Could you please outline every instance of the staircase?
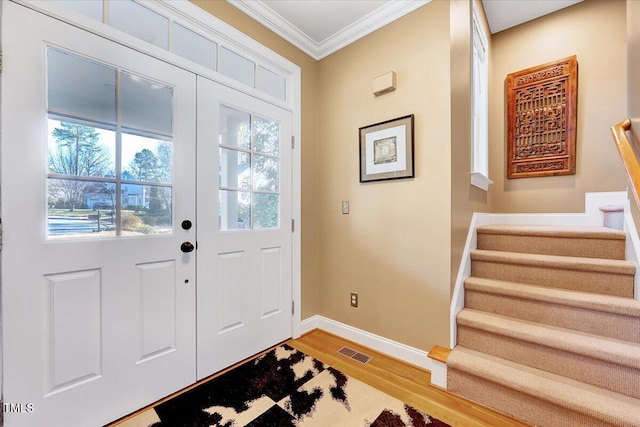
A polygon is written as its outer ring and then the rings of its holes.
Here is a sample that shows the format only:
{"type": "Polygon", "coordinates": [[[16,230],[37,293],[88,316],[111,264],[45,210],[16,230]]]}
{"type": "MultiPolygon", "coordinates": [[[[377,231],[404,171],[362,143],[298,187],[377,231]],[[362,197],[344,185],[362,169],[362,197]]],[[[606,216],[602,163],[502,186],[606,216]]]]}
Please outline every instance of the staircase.
{"type": "Polygon", "coordinates": [[[457,345],[446,360],[448,390],[536,425],[547,426],[640,426],[640,302],[633,299],[635,265],[625,260],[625,234],[618,230],[596,227],[557,227],[492,225],[477,228],[477,249],[471,252],[471,275],[464,283],[464,307],[457,316],[457,345]]]}

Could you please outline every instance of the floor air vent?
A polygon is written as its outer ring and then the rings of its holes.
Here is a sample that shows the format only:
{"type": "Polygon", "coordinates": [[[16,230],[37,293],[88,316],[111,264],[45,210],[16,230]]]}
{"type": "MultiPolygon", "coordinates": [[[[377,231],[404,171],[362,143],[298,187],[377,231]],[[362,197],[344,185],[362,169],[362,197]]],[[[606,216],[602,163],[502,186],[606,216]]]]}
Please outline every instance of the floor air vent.
{"type": "Polygon", "coordinates": [[[359,362],[363,364],[365,364],[371,361],[372,357],[356,351],[350,348],[346,347],[343,347],[337,352],[343,355],[359,362]]]}

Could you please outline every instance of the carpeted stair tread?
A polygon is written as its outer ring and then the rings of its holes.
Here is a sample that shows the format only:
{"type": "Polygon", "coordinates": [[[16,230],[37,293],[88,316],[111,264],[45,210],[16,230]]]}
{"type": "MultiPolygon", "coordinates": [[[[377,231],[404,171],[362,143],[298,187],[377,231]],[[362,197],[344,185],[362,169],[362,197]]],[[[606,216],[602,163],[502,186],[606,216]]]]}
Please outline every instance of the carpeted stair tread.
{"type": "Polygon", "coordinates": [[[580,355],[611,363],[636,369],[640,369],[640,344],[627,341],[613,339],[557,327],[545,325],[464,308],[457,316],[458,325],[482,330],[492,333],[580,355]]]}
{"type": "Polygon", "coordinates": [[[570,290],[533,285],[470,276],[465,281],[465,290],[473,290],[481,292],[504,295],[512,297],[569,306],[627,316],[638,317],[640,323],[640,302],[632,298],[622,297],[570,290]]]}
{"type": "Polygon", "coordinates": [[[603,272],[614,274],[632,275],[636,272],[634,264],[628,261],[579,257],[574,257],[551,255],[521,253],[484,250],[478,249],[471,252],[471,257],[472,261],[485,261],[506,264],[516,264],[520,265],[542,267],[550,269],[567,269],[580,271],[603,272]]]}
{"type": "MultiPolygon", "coordinates": [[[[475,377],[484,379],[502,386],[574,411],[578,412],[614,425],[625,426],[640,426],[640,400],[566,378],[558,375],[543,371],[465,348],[458,345],[451,353],[447,360],[449,383],[455,385],[456,370],[475,377]]],[[[455,386],[449,390],[456,394],[455,386]]],[[[530,409],[535,413],[535,408],[530,409]]]]}
{"type": "Polygon", "coordinates": [[[527,236],[550,236],[570,238],[608,239],[615,240],[625,240],[626,237],[623,231],[605,227],[589,226],[564,226],[536,225],[522,225],[500,224],[482,226],[477,228],[477,233],[491,234],[527,236]]]}
{"type": "Polygon", "coordinates": [[[516,225],[497,224],[477,227],[477,248],[480,249],[510,252],[582,257],[602,259],[610,259],[625,260],[625,235],[622,231],[604,227],[582,226],[566,226],[516,225]]]}

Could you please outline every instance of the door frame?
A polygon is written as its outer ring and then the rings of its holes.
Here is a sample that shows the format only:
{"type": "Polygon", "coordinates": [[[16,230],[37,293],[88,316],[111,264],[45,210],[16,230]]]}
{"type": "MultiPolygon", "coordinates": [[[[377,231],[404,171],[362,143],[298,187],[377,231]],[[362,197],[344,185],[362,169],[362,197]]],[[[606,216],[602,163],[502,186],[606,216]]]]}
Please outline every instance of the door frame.
{"type": "Polygon", "coordinates": [[[300,337],[302,331],[301,310],[301,230],[303,226],[301,216],[301,152],[302,148],[301,129],[301,68],[297,65],[212,15],[189,2],[172,2],[168,0],[136,0],[153,10],[186,27],[215,40],[218,46],[223,45],[230,48],[246,57],[277,71],[286,79],[286,99],[282,101],[212,70],[97,21],[68,9],[53,2],[45,2],[34,0],[9,0],[24,6],[140,52],[214,81],[238,91],[265,101],[292,112],[292,145],[296,147],[292,152],[292,218],[296,223],[291,235],[292,297],[294,308],[292,319],[292,338],[300,337]]]}

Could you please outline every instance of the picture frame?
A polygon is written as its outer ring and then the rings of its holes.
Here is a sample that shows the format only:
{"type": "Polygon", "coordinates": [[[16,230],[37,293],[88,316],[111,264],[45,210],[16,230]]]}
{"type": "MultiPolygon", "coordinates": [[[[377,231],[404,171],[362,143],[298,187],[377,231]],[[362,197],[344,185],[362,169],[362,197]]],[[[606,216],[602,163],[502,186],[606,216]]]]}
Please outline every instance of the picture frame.
{"type": "Polygon", "coordinates": [[[409,178],[414,178],[414,114],[404,116],[359,128],[360,160],[360,183],[387,180],[409,178]]]}
{"type": "Polygon", "coordinates": [[[577,55],[507,74],[506,80],[507,120],[507,179],[570,175],[576,174],[577,108],[578,84],[578,70],[577,55]]]}

